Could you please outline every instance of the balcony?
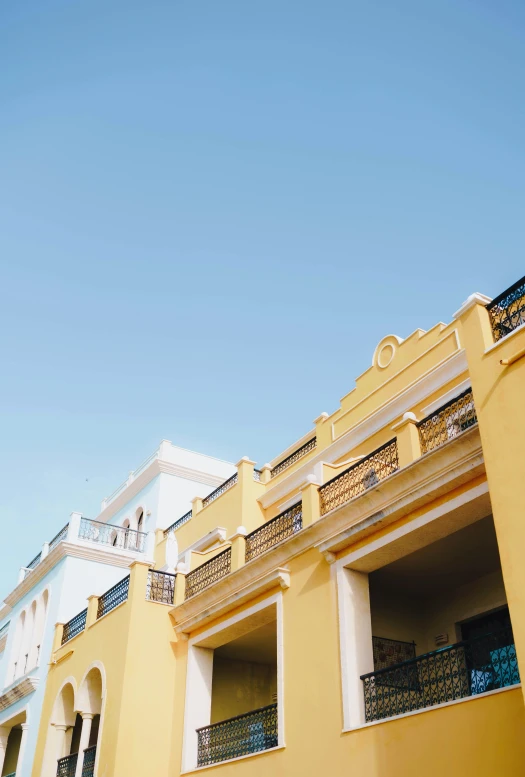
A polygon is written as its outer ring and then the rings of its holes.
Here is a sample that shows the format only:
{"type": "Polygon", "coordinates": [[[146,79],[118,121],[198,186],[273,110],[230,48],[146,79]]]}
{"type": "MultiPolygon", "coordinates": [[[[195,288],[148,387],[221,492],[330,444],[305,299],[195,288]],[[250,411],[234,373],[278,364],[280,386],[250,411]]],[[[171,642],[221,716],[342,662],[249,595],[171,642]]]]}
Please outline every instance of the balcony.
{"type": "Polygon", "coordinates": [[[246,562],[260,555],[288,537],[294,534],[302,528],[302,503],[298,503],[261,526],[247,535],[246,540],[245,558],[246,562]]]}
{"type": "Polygon", "coordinates": [[[75,753],[58,759],[56,777],[75,777],[76,768],[78,759],[78,753],[75,753]]]}
{"type": "Polygon", "coordinates": [[[198,729],[198,766],[204,766],[266,750],[278,746],[278,719],[277,704],[272,704],[265,707],[198,729]]]}
{"type": "Polygon", "coordinates": [[[377,484],[393,473],[397,471],[399,466],[398,461],[397,440],[393,439],[363,458],[343,472],[330,480],[319,489],[320,499],[320,513],[323,515],[344,504],[377,484]]]}
{"type": "Polygon", "coordinates": [[[426,453],[446,443],[477,423],[477,419],[471,387],[418,423],[418,427],[422,454],[426,453]]]}
{"type": "Polygon", "coordinates": [[[153,570],[149,570],[146,591],[146,599],[150,601],[159,602],[165,604],[174,605],[174,600],[176,574],[165,573],[153,570]]]}
{"type": "Polygon", "coordinates": [[[373,637],[369,660],[374,669],[361,675],[364,697],[365,722],[377,721],[509,687],[521,682],[509,611],[507,606],[496,537],[492,516],[488,515],[376,570],[369,573],[371,632],[383,636],[373,637]]]}
{"type": "Polygon", "coordinates": [[[64,625],[61,643],[63,645],[85,630],[87,615],[87,608],[75,616],[68,622],[64,625]]]}
{"type": "Polygon", "coordinates": [[[82,768],[81,777],[93,777],[94,773],[94,769],[96,757],[96,752],[97,748],[95,744],[94,746],[89,747],[84,750],[83,764],[82,768]]]}
{"type": "MultiPolygon", "coordinates": [[[[515,646],[511,628],[504,628],[473,639],[459,642],[362,676],[364,690],[366,722],[375,721],[518,684],[520,679],[515,646]]],[[[389,640],[376,639],[376,644],[383,648],[382,658],[406,651],[406,643],[389,640]]]]}
{"type": "Polygon", "coordinates": [[[146,540],[146,533],[133,530],[126,528],[100,522],[85,518],[81,518],[78,539],[87,540],[123,550],[129,550],[139,552],[144,552],[146,540]]]}
{"type": "Polygon", "coordinates": [[[190,510],[168,527],[164,532],[165,538],[172,531],[176,531],[183,525],[192,519],[192,510],[190,510]]]}
{"type": "Polygon", "coordinates": [[[98,599],[97,620],[99,619],[117,607],[128,599],[130,577],[129,575],[107,591],[98,599]]]}
{"type": "Polygon", "coordinates": [[[185,600],[195,595],[208,587],[231,572],[231,547],[228,548],[187,574],[185,585],[185,600]]]}
{"type": "Polygon", "coordinates": [[[493,300],[487,306],[494,339],[496,342],[504,337],[525,323],[525,276],[493,300]]]}
{"type": "Polygon", "coordinates": [[[298,461],[316,448],[317,442],[316,436],[300,447],[291,454],[274,466],[271,471],[271,478],[275,477],[298,461]]]}

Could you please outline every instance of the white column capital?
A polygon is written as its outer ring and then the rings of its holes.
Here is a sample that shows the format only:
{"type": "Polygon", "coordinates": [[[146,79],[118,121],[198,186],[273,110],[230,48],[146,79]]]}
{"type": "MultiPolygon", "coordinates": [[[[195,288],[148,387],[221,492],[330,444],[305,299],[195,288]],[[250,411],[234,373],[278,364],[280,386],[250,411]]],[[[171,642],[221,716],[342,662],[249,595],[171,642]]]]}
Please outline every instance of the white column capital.
{"type": "Polygon", "coordinates": [[[94,713],[88,713],[82,712],[80,713],[83,720],[93,720],[94,716],[94,713]]]}

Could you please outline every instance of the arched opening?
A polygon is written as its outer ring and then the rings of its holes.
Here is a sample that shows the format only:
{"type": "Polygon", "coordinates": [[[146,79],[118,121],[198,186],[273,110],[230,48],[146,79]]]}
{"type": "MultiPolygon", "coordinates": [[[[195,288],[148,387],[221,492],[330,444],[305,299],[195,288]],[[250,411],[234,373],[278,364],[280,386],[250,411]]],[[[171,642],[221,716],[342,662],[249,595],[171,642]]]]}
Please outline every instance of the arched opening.
{"type": "Polygon", "coordinates": [[[75,769],[77,757],[73,748],[76,744],[75,740],[76,722],[77,716],[75,712],[75,692],[72,682],[66,682],[57,695],[49,721],[42,770],[42,777],[54,777],[58,772],[59,764],[63,773],[75,773],[75,769]]]}
{"type": "Polygon", "coordinates": [[[29,657],[29,668],[31,668],[38,665],[42,641],[44,633],[49,594],[48,590],[46,588],[40,597],[36,605],[36,611],[35,622],[33,632],[33,637],[29,657]]]}
{"type": "Polygon", "coordinates": [[[8,720],[4,722],[0,728],[0,775],[13,775],[20,771],[21,764],[20,757],[23,753],[23,748],[22,743],[27,730],[26,716],[26,712],[22,711],[8,720]]]}
{"type": "Polygon", "coordinates": [[[143,530],[144,520],[144,514],[142,508],[139,508],[139,511],[137,511],[137,531],[141,533],[144,529],[143,530]]]}
{"type": "Polygon", "coordinates": [[[18,664],[21,648],[26,616],[25,609],[19,616],[16,626],[11,656],[11,664],[8,679],[8,683],[13,682],[19,674],[18,669],[18,664]]]}
{"type": "Polygon", "coordinates": [[[101,672],[98,667],[93,667],[86,675],[80,687],[78,695],[78,707],[82,720],[82,724],[78,748],[79,758],[82,758],[82,776],[87,777],[93,776],[99,738],[100,718],[102,708],[103,690],[103,681],[101,672]]]}

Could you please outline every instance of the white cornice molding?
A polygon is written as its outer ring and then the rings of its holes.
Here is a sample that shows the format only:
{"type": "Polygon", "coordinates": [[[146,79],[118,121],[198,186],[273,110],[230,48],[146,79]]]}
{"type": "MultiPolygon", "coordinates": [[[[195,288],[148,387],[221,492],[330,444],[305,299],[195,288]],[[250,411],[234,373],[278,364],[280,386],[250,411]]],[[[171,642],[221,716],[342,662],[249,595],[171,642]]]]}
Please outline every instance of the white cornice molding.
{"type": "Polygon", "coordinates": [[[480,293],[472,293],[467,299],[461,306],[455,314],[454,312],[453,319],[455,320],[459,319],[468,310],[476,305],[480,305],[484,307],[489,304],[493,299],[489,297],[480,293]]]}
{"type": "Polygon", "coordinates": [[[194,629],[203,627],[211,621],[222,616],[274,588],[279,587],[284,590],[290,587],[290,574],[288,569],[282,568],[277,568],[268,572],[261,577],[231,592],[217,601],[212,589],[206,589],[169,612],[175,623],[175,632],[188,635],[194,629]]]}
{"type": "Polygon", "coordinates": [[[33,692],[37,687],[39,683],[39,678],[34,676],[25,676],[18,680],[5,690],[4,692],[0,697],[0,711],[2,711],[16,702],[33,692]]]}
{"type": "Polygon", "coordinates": [[[329,446],[310,458],[308,462],[280,480],[275,486],[268,488],[258,499],[264,509],[277,502],[286,498],[290,493],[298,491],[306,481],[308,475],[314,472],[315,465],[321,462],[332,463],[348,453],[383,428],[389,426],[398,418],[445,385],[466,372],[468,367],[465,351],[461,350],[455,353],[435,369],[420,379],[329,445],[329,446]]]}
{"type": "MultiPolygon", "coordinates": [[[[269,466],[273,468],[308,442],[315,437],[315,429],[312,429],[295,442],[290,445],[287,449],[282,452],[276,457],[269,462],[269,466]]],[[[319,418],[323,416],[329,417],[328,414],[323,413],[319,418]]]]}
{"type": "Polygon", "coordinates": [[[452,389],[439,397],[434,401],[422,409],[423,419],[430,415],[457,396],[471,387],[471,380],[469,378],[457,385],[452,389]]]}
{"type": "Polygon", "coordinates": [[[99,514],[96,518],[97,521],[106,522],[118,512],[156,477],[162,473],[176,476],[216,488],[224,482],[224,477],[216,476],[156,458],[110,502],[99,514]]]}
{"type": "Polygon", "coordinates": [[[144,560],[144,554],[116,550],[111,546],[96,545],[87,541],[81,544],[67,542],[63,541],[58,544],[10,593],[5,599],[5,603],[12,609],[17,603],[23,597],[60,561],[67,556],[98,562],[117,567],[127,568],[134,559],[144,560]]]}

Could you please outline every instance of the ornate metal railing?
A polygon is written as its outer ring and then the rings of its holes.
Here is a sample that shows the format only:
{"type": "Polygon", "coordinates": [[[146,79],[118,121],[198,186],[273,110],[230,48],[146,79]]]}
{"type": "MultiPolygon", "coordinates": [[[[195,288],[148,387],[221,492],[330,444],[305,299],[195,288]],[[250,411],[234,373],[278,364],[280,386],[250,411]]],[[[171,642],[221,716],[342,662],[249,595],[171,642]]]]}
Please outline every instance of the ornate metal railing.
{"type": "Polygon", "coordinates": [[[30,561],[26,568],[26,569],[33,570],[37,567],[41,560],[41,551],[37,556],[30,561]]]}
{"type": "Polygon", "coordinates": [[[61,643],[63,645],[74,637],[83,632],[85,629],[87,613],[87,609],[84,609],[83,611],[76,615],[68,622],[64,625],[61,643]]]}
{"type": "Polygon", "coordinates": [[[276,476],[315,449],[317,444],[316,437],[314,437],[287,457],[273,467],[271,471],[271,478],[276,476]]]}
{"type": "Polygon", "coordinates": [[[66,524],[53,538],[49,543],[49,551],[50,551],[66,538],[68,530],[69,524],[66,524]]]}
{"type": "Polygon", "coordinates": [[[192,510],[191,510],[185,514],[171,525],[164,531],[164,535],[166,538],[170,531],[175,531],[192,518],[192,510]]]}
{"type": "Polygon", "coordinates": [[[93,777],[94,773],[94,769],[96,757],[96,745],[89,747],[84,750],[82,771],[81,773],[81,777],[93,777]]]}
{"type": "Polygon", "coordinates": [[[484,636],[454,644],[387,668],[361,676],[364,685],[365,715],[367,721],[378,720],[508,686],[520,682],[518,663],[511,629],[504,629],[484,636]]]}
{"type": "Polygon", "coordinates": [[[217,488],[202,500],[202,506],[205,507],[224,493],[236,484],[238,480],[238,473],[236,473],[225,481],[217,488]]]}
{"type": "Polygon", "coordinates": [[[195,569],[186,575],[185,588],[185,599],[187,599],[203,590],[231,572],[231,546],[227,549],[195,569]]]}
{"type": "Polygon", "coordinates": [[[380,447],[340,474],[330,480],[319,489],[320,499],[320,513],[323,515],[365,491],[398,470],[398,461],[397,438],[380,447]]]}
{"type": "Polygon", "coordinates": [[[121,549],[143,552],[145,548],[146,537],[146,533],[133,530],[85,518],[81,518],[79,533],[79,538],[115,547],[121,549]]]}
{"type": "Polygon", "coordinates": [[[260,482],[261,478],[261,474],[262,474],[261,470],[255,469],[254,467],[253,474],[253,480],[256,482],[260,482]]]}
{"type": "Polygon", "coordinates": [[[56,773],[57,777],[74,777],[75,775],[76,767],[78,759],[78,753],[75,753],[59,759],[58,758],[57,767],[57,771],[56,773]]]}
{"type": "Polygon", "coordinates": [[[106,592],[99,598],[97,612],[97,620],[127,600],[129,589],[130,575],[120,581],[106,592]]]}
{"type": "Polygon", "coordinates": [[[198,741],[198,767],[224,761],[278,746],[278,715],[277,704],[273,704],[205,727],[197,729],[198,741]]]}
{"type": "Polygon", "coordinates": [[[421,452],[425,453],[439,447],[465,430],[477,423],[476,412],[471,388],[468,389],[441,407],[436,411],[418,423],[420,441],[421,445],[421,452]]]}
{"type": "Polygon", "coordinates": [[[525,276],[493,300],[486,306],[489,314],[494,340],[498,341],[514,330],[525,323],[525,276]]]}
{"type": "Polygon", "coordinates": [[[177,575],[158,571],[150,570],[148,574],[146,593],[146,598],[151,601],[159,602],[172,605],[174,601],[175,581],[177,575]]]}
{"type": "Polygon", "coordinates": [[[275,545],[298,531],[302,528],[302,503],[300,502],[246,535],[245,556],[245,560],[248,561],[258,556],[275,545]]]}

